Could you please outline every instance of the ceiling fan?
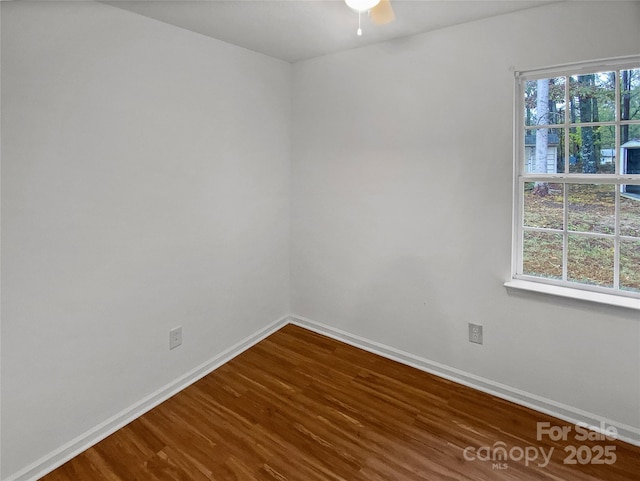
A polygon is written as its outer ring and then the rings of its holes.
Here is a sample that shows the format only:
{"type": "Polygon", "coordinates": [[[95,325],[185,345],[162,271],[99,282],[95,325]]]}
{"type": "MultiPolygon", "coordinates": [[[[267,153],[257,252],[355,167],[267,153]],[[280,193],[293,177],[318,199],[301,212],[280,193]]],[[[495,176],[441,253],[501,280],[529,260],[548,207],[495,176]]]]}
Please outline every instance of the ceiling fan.
{"type": "Polygon", "coordinates": [[[361,14],[368,11],[372,20],[376,25],[380,25],[389,23],[395,19],[395,15],[391,6],[390,0],[345,0],[345,4],[358,13],[358,24],[357,35],[362,36],[361,21],[361,14]]]}

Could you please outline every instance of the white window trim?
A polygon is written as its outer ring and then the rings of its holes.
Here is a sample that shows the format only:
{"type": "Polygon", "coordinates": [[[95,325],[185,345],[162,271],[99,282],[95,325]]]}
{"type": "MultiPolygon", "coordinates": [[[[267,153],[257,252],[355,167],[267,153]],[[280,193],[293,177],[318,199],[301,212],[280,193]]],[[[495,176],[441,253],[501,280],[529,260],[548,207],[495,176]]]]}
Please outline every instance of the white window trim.
{"type": "MultiPolygon", "coordinates": [[[[504,283],[505,287],[515,289],[627,308],[640,311],[640,294],[622,291],[615,291],[605,288],[517,274],[522,261],[522,245],[521,247],[523,210],[521,186],[521,178],[524,174],[524,161],[521,149],[525,128],[523,116],[523,102],[521,85],[523,81],[579,74],[583,72],[623,70],[627,68],[637,68],[640,63],[640,56],[629,56],[591,62],[583,62],[570,65],[525,71],[515,71],[514,94],[513,168],[512,259],[511,279],[504,283]]],[[[527,181],[555,181],[561,183],[582,183],[586,180],[584,174],[544,174],[526,175],[527,181]]],[[[619,162],[614,175],[588,174],[588,179],[598,183],[618,183],[623,179],[625,184],[640,184],[638,176],[621,175],[619,162]]],[[[616,153],[619,149],[620,138],[616,136],[616,153]]],[[[606,122],[615,125],[620,123],[619,118],[614,122],[606,122]]],[[[619,88],[619,80],[616,86],[617,95],[619,88]]],[[[567,128],[566,122],[559,127],[567,128]]],[[[620,96],[616,95],[616,105],[620,96]]],[[[616,263],[615,270],[620,269],[616,263]]]]}
{"type": "Polygon", "coordinates": [[[540,282],[534,282],[521,279],[514,279],[504,283],[504,287],[520,290],[561,297],[586,301],[637,310],[640,310],[640,299],[606,293],[589,291],[572,287],[559,286],[540,282]]]}

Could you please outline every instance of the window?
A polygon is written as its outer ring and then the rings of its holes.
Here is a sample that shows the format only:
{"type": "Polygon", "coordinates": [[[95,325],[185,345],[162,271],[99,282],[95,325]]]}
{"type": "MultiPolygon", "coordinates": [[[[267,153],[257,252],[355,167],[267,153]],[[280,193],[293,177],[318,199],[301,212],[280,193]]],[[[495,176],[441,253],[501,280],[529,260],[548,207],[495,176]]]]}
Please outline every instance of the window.
{"type": "Polygon", "coordinates": [[[588,291],[640,299],[640,56],[516,74],[515,187],[513,279],[588,291]]]}

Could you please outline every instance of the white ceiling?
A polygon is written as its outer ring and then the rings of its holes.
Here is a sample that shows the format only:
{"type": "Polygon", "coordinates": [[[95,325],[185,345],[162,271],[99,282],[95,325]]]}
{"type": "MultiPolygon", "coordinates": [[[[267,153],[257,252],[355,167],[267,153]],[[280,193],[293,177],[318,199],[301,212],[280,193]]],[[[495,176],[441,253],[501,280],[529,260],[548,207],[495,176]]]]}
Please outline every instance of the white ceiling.
{"type": "Polygon", "coordinates": [[[155,19],[252,50],[291,62],[297,61],[395,38],[411,35],[471,21],[534,7],[554,0],[511,0],[505,1],[469,0],[391,0],[397,19],[390,24],[375,26],[365,14],[362,19],[363,37],[356,36],[358,16],[341,0],[112,0],[103,2],[155,19]]]}

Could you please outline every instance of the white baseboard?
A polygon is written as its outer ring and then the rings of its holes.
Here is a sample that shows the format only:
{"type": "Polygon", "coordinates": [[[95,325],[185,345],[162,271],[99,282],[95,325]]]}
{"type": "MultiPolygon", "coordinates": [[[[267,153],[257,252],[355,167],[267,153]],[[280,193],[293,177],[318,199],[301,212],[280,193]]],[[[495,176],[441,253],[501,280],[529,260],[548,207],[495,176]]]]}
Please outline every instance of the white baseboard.
{"type": "Polygon", "coordinates": [[[290,323],[384,357],[455,382],[515,403],[574,424],[582,423],[596,431],[600,431],[601,423],[608,427],[614,426],[618,432],[617,439],[636,446],[640,446],[640,429],[635,427],[602,417],[595,414],[524,391],[454,368],[364,338],[315,321],[304,317],[292,314],[289,318],[290,323]]]}
{"type": "Polygon", "coordinates": [[[42,477],[147,412],[232,359],[259,342],[288,323],[289,316],[284,316],[278,320],[250,335],[213,358],[173,381],[131,406],[127,408],[21,470],[8,477],[3,481],[34,481],[42,477]]]}
{"type": "Polygon", "coordinates": [[[600,423],[617,428],[619,440],[635,445],[640,447],[640,429],[595,415],[591,413],[460,370],[396,349],[297,315],[289,315],[281,318],[247,337],[221,353],[133,405],[127,408],[9,477],[2,481],[34,481],[47,474],[116,431],[213,371],[289,323],[302,327],[353,346],[418,369],[558,418],[574,424],[583,423],[598,431],[600,423]]]}

